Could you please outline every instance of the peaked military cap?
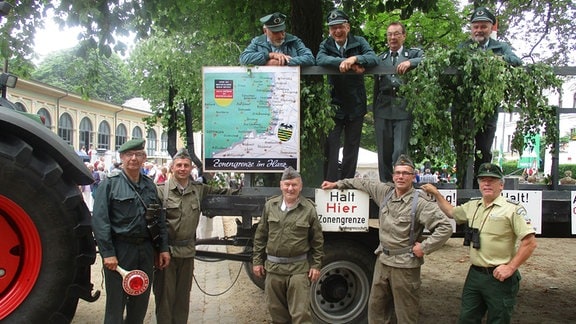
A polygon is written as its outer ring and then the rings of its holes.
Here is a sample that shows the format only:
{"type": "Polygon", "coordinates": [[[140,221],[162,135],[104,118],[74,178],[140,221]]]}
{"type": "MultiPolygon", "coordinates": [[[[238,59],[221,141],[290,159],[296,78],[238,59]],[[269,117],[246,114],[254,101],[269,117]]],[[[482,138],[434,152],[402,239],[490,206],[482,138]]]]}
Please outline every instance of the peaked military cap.
{"type": "Polygon", "coordinates": [[[328,14],[327,19],[327,23],[329,26],[341,24],[346,23],[349,21],[349,16],[342,11],[340,10],[335,9],[337,10],[333,10],[328,14]]]}
{"type": "Polygon", "coordinates": [[[118,152],[121,153],[132,150],[143,150],[145,146],[145,140],[143,139],[133,139],[126,142],[122,145],[119,147],[118,152]]]}
{"type": "Polygon", "coordinates": [[[283,14],[278,12],[262,17],[260,20],[267,29],[273,32],[277,32],[284,31],[285,29],[285,25],[286,15],[283,14]]]}
{"type": "Polygon", "coordinates": [[[395,164],[395,166],[409,166],[413,168],[414,169],[415,167],[413,162],[407,155],[401,154],[403,155],[400,155],[395,164]]]}
{"type": "Polygon", "coordinates": [[[503,178],[503,173],[501,169],[498,165],[490,163],[482,163],[479,168],[477,178],[484,177],[491,177],[501,179],[503,178]]]}
{"type": "Polygon", "coordinates": [[[471,23],[485,21],[492,23],[490,24],[494,24],[496,23],[496,19],[495,17],[487,8],[483,7],[479,7],[477,8],[476,8],[471,17],[471,23]]]}
{"type": "Polygon", "coordinates": [[[173,159],[187,159],[192,160],[192,159],[187,149],[185,148],[181,148],[173,157],[173,159]]]}
{"type": "Polygon", "coordinates": [[[294,167],[288,166],[283,172],[281,179],[281,181],[288,180],[296,179],[297,178],[301,178],[301,177],[300,173],[293,168],[294,167]]]}

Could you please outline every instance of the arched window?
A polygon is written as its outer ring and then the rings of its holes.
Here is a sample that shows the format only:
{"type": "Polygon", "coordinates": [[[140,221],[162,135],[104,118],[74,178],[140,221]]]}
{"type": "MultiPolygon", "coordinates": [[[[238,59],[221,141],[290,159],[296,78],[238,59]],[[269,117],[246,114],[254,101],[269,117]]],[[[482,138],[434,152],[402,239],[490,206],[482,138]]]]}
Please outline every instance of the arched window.
{"type": "Polygon", "coordinates": [[[109,150],[110,148],[110,127],[107,121],[102,121],[99,126],[98,131],[98,148],[101,149],[109,150]]]}
{"type": "Polygon", "coordinates": [[[17,102],[15,103],[16,109],[17,111],[26,112],[27,112],[27,110],[25,106],[23,106],[25,105],[19,102],[17,102]]]}
{"type": "Polygon", "coordinates": [[[67,113],[63,113],[60,117],[58,127],[58,134],[64,141],[70,145],[73,145],[73,124],[71,116],[67,113]]]}
{"type": "Polygon", "coordinates": [[[93,128],[91,120],[87,117],[85,117],[80,121],[79,131],[80,143],[80,147],[84,146],[87,151],[90,148],[93,143],[93,128]]]}
{"type": "Polygon", "coordinates": [[[50,114],[47,109],[43,108],[42,108],[38,110],[37,115],[39,115],[43,120],[45,126],[50,129],[52,128],[52,122],[50,114]]]}
{"type": "Polygon", "coordinates": [[[166,132],[162,132],[161,139],[161,147],[160,152],[161,150],[162,155],[168,155],[168,150],[167,152],[168,146],[168,135],[166,132]]]}
{"type": "Polygon", "coordinates": [[[148,156],[152,156],[155,155],[156,150],[157,146],[157,135],[155,131],[156,130],[151,129],[148,131],[147,144],[147,154],[148,156]]]}
{"type": "Polygon", "coordinates": [[[116,129],[115,142],[115,150],[117,151],[121,145],[123,145],[127,140],[127,130],[124,124],[119,124],[116,129]]]}
{"type": "Polygon", "coordinates": [[[132,139],[142,139],[143,137],[143,133],[140,127],[137,126],[133,128],[132,135],[132,139]]]}

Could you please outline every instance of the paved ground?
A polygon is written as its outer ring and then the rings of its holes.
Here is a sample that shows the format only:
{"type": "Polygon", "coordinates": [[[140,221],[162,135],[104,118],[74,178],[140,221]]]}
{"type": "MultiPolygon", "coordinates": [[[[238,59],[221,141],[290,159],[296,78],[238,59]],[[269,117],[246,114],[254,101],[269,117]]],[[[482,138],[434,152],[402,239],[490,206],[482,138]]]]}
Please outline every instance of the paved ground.
{"type": "MultiPolygon", "coordinates": [[[[190,308],[189,323],[247,323],[245,319],[246,313],[255,309],[246,309],[245,313],[235,311],[231,299],[238,299],[237,295],[247,298],[256,298],[256,304],[263,304],[263,292],[252,285],[246,284],[248,278],[242,267],[242,263],[233,261],[203,262],[196,260],[195,265],[195,275],[198,282],[193,284],[190,302],[190,308]],[[232,286],[237,278],[243,283],[232,286]],[[247,290],[246,286],[249,286],[249,295],[245,295],[247,290]]],[[[72,323],[81,324],[102,323],[104,314],[106,296],[102,280],[100,256],[92,269],[92,281],[97,289],[101,291],[101,296],[97,302],[90,303],[80,300],[75,318],[72,323]]],[[[224,236],[222,218],[216,217],[213,222],[212,236],[224,236]]],[[[154,312],[154,297],[152,293],[145,323],[149,324],[156,323],[154,312]]],[[[225,246],[210,248],[217,251],[226,251],[225,246]]]]}

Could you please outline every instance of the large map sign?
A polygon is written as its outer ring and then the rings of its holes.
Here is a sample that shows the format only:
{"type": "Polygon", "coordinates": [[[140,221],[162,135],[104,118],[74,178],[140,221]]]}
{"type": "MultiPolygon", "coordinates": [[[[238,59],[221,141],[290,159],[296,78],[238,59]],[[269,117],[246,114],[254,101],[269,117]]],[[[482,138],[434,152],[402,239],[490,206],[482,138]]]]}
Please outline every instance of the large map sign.
{"type": "Polygon", "coordinates": [[[300,67],[273,67],[260,66],[256,67],[203,67],[204,160],[204,170],[209,171],[280,172],[289,166],[299,169],[299,128],[300,104],[299,97],[300,67]]]}

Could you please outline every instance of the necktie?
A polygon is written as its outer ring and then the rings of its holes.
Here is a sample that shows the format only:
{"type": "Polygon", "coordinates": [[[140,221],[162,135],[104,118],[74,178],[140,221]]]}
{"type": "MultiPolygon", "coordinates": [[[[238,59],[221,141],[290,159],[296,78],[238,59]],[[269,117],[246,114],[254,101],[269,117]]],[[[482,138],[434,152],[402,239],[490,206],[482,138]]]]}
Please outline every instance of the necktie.
{"type": "Polygon", "coordinates": [[[341,57],[345,57],[345,49],[343,45],[342,47],[341,45],[340,50],[341,57]]]}
{"type": "Polygon", "coordinates": [[[394,51],[392,52],[391,53],[392,61],[392,65],[395,66],[397,62],[397,60],[398,52],[394,51]]]}

